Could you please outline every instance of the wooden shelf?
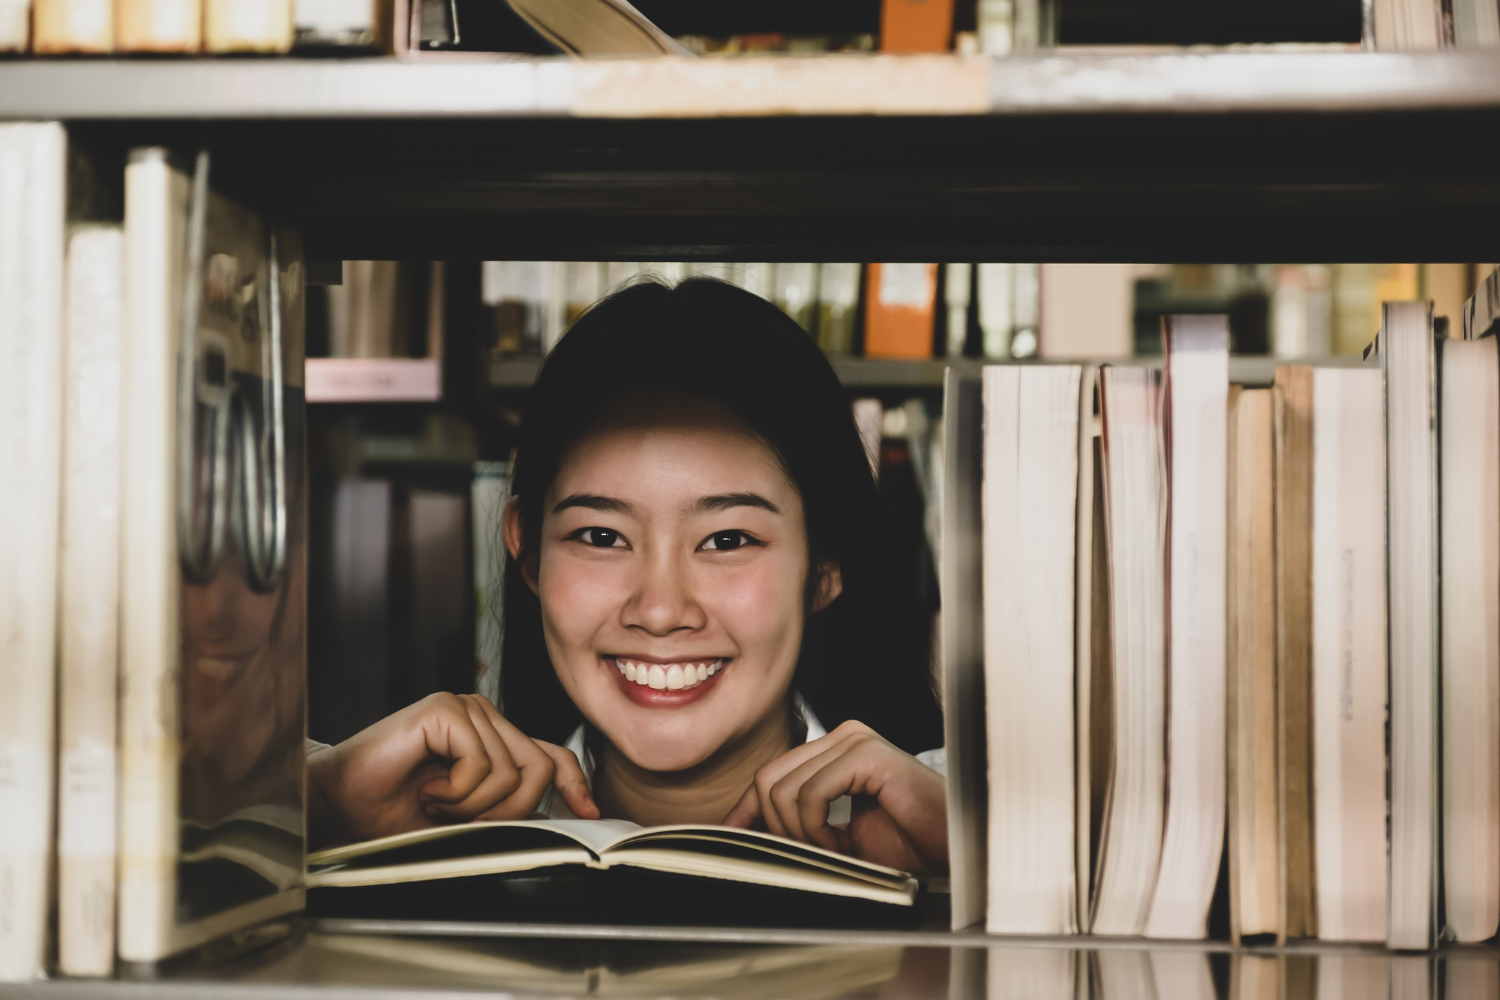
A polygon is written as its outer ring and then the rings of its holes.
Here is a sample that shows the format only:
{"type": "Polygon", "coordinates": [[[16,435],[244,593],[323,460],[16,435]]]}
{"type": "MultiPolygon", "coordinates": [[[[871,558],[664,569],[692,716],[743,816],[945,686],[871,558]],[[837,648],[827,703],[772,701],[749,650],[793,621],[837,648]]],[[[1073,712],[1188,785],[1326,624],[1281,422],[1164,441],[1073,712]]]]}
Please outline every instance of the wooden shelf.
{"type": "Polygon", "coordinates": [[[0,118],[63,117],[80,140],[115,155],[142,143],[212,147],[216,185],[303,226],[308,256],[321,259],[949,260],[1278,262],[1489,259],[1500,220],[1500,180],[1482,139],[1500,131],[1500,58],[1475,50],[1428,53],[1233,52],[1132,55],[1053,54],[1015,59],[874,55],[634,61],[503,58],[466,62],[402,63],[391,60],[25,60],[0,63],[0,118]]]}
{"type": "Polygon", "coordinates": [[[1402,53],[1267,50],[1166,54],[1047,54],[1031,57],[842,55],[638,60],[595,60],[497,55],[438,61],[277,59],[21,60],[0,63],[0,118],[240,120],[568,117],[579,118],[668,118],[1088,114],[1354,112],[1482,108],[1500,105],[1500,61],[1484,50],[1402,53]]]}
{"type": "Polygon", "coordinates": [[[428,402],[442,399],[441,358],[308,358],[305,363],[305,390],[307,403],[428,402]]]}

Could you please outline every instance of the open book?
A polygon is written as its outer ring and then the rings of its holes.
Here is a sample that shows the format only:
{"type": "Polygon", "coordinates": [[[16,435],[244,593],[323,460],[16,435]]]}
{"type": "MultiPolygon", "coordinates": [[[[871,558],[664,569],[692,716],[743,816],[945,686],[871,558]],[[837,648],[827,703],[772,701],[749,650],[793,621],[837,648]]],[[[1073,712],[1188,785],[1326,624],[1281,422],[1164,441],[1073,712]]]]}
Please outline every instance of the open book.
{"type": "Polygon", "coordinates": [[[411,832],[315,852],[308,857],[308,887],[353,887],[523,872],[575,864],[598,869],[625,866],[835,895],[905,906],[913,904],[918,883],[910,874],[777,836],[729,827],[680,825],[645,828],[629,822],[610,820],[540,820],[459,824],[411,832]]]}

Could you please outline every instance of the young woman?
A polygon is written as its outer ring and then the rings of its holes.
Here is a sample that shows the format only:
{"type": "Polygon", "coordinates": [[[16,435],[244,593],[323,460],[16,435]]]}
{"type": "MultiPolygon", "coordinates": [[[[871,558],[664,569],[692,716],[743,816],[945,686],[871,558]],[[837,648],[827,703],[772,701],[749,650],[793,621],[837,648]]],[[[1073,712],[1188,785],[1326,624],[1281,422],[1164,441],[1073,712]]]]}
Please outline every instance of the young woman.
{"type": "Polygon", "coordinates": [[[727,283],[695,278],[670,288],[649,281],[626,288],[598,304],[563,337],[540,370],[522,425],[502,534],[508,553],[500,709],[479,695],[434,695],[309,758],[311,821],[314,841],[362,839],[444,822],[550,816],[749,825],[921,874],[947,870],[946,818],[942,777],[910,752],[937,745],[941,722],[931,687],[927,632],[916,602],[898,593],[887,573],[876,489],[842,386],[814,342],[775,306],[727,283]]]}

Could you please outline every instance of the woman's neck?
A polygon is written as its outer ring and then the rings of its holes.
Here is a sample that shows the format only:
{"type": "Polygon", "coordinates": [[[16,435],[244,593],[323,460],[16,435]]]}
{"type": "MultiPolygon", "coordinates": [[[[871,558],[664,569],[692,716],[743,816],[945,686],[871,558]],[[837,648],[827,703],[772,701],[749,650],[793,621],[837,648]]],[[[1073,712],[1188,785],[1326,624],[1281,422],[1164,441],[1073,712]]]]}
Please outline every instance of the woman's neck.
{"type": "Polygon", "coordinates": [[[654,772],[637,767],[605,739],[592,791],[603,817],[629,820],[644,826],[687,823],[720,824],[753,781],[756,770],[790,750],[793,739],[793,724],[790,711],[780,711],[773,713],[746,736],[726,746],[703,763],[680,772],[654,772]]]}

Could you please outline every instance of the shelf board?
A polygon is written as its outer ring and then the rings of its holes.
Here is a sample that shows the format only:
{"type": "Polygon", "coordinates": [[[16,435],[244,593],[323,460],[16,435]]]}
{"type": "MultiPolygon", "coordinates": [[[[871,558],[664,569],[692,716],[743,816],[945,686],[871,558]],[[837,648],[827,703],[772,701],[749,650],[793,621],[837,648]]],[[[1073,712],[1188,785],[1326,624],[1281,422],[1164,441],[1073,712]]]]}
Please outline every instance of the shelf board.
{"type": "Polygon", "coordinates": [[[434,358],[308,358],[305,363],[305,392],[307,403],[430,402],[441,399],[441,360],[434,358]]]}
{"type": "Polygon", "coordinates": [[[523,57],[437,62],[278,59],[18,60],[0,62],[0,118],[66,118],[80,143],[112,158],[142,144],[211,145],[214,184],[246,203],[299,224],[310,259],[760,260],[1357,262],[1489,259],[1500,222],[1500,180],[1483,139],[1500,131],[1500,60],[1486,50],[1404,53],[1247,51],[1088,55],[1061,50],[1027,58],[854,55],[597,61],[523,57]]]}
{"type": "Polygon", "coordinates": [[[1256,50],[1161,54],[1072,54],[1062,50],[1030,57],[855,54],[635,60],[508,56],[406,62],[394,59],[230,59],[84,60],[36,59],[0,63],[0,118],[247,120],[256,119],[581,117],[667,118],[690,117],[982,115],[1227,112],[1234,113],[1425,110],[1488,107],[1500,105],[1500,61],[1486,50],[1404,53],[1256,50]]]}

